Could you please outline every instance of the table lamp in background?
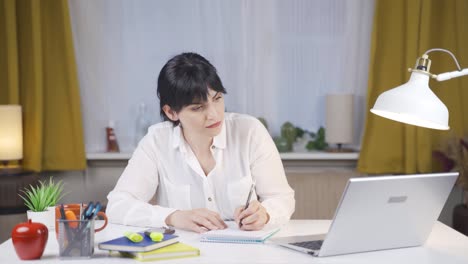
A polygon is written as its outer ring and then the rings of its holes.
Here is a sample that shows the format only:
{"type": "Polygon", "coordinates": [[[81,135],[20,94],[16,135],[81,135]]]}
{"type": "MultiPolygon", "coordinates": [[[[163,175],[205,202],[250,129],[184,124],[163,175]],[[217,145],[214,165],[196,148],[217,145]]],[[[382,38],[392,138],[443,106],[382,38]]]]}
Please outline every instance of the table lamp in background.
{"type": "Polygon", "coordinates": [[[0,173],[3,173],[7,171],[17,170],[21,168],[19,164],[20,163],[10,164],[11,161],[20,161],[23,157],[23,144],[22,121],[22,114],[20,105],[0,105],[0,173]]]}
{"type": "Polygon", "coordinates": [[[325,126],[326,130],[325,136],[326,142],[330,145],[327,151],[334,152],[352,152],[353,150],[349,148],[344,148],[343,145],[353,143],[354,121],[354,94],[331,94],[326,96],[326,122],[325,126]]]}
{"type": "Polygon", "coordinates": [[[441,130],[449,130],[448,121],[449,114],[447,108],[439,98],[433,93],[428,84],[430,77],[434,78],[439,81],[443,81],[462,76],[468,74],[468,68],[462,70],[454,55],[448,50],[436,48],[426,51],[416,62],[415,69],[408,69],[412,72],[408,82],[402,85],[387,91],[379,95],[373,107],[370,111],[375,114],[392,120],[417,126],[441,130]],[[440,51],[445,52],[451,55],[457,67],[457,71],[449,72],[436,75],[429,72],[431,64],[431,60],[429,60],[428,54],[434,51],[440,51]]]}

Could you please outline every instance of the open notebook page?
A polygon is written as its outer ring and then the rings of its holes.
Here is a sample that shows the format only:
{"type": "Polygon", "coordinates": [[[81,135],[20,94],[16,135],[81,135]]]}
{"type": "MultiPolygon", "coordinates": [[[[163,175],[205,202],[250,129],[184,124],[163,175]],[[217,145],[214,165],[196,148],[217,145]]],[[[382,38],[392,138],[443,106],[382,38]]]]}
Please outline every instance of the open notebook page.
{"type": "Polygon", "coordinates": [[[268,238],[274,234],[280,229],[279,227],[273,228],[269,228],[256,231],[248,231],[240,230],[236,222],[232,221],[227,221],[228,228],[221,230],[212,230],[205,233],[201,234],[201,240],[202,242],[241,243],[262,243],[268,238]]]}

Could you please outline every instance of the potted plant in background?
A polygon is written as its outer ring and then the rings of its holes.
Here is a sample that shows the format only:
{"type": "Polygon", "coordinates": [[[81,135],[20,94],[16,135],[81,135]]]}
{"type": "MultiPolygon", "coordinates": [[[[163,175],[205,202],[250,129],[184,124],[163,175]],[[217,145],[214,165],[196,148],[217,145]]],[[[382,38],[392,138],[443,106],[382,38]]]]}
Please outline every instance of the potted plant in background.
{"type": "Polygon", "coordinates": [[[55,227],[55,206],[58,202],[64,196],[63,189],[64,185],[62,181],[55,182],[51,176],[48,181],[39,181],[39,184],[35,186],[30,185],[29,188],[20,191],[25,195],[18,194],[24,201],[26,206],[29,210],[27,212],[27,217],[35,222],[39,222],[45,224],[49,230],[53,230],[55,227]]]}
{"type": "Polygon", "coordinates": [[[310,151],[313,150],[318,150],[322,151],[326,149],[328,146],[325,139],[325,129],[324,127],[320,127],[317,132],[318,133],[308,133],[311,135],[312,139],[312,140],[309,141],[306,146],[306,149],[310,151]]]}
{"type": "Polygon", "coordinates": [[[455,206],[453,214],[453,228],[462,233],[468,236],[468,140],[464,139],[450,138],[446,144],[438,150],[434,151],[433,154],[434,159],[441,165],[443,171],[459,171],[459,176],[456,183],[457,186],[461,187],[462,191],[462,196],[461,203],[455,206]]]}
{"type": "MultiPolygon", "coordinates": [[[[295,126],[290,122],[288,121],[281,126],[281,132],[280,136],[274,137],[273,139],[276,146],[279,152],[288,152],[295,151],[296,147],[300,153],[304,150],[311,151],[322,151],[326,149],[328,145],[325,140],[325,128],[320,127],[316,133],[302,129],[301,127],[295,126]]],[[[259,120],[268,128],[266,124],[266,120],[260,117],[259,120]]]]}

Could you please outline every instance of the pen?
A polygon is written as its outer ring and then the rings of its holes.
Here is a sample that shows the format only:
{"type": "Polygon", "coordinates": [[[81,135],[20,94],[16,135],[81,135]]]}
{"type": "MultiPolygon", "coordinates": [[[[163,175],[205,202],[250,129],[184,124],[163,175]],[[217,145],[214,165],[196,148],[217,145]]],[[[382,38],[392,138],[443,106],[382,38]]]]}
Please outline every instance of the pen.
{"type": "MultiPolygon", "coordinates": [[[[60,204],[60,210],[61,220],[63,220],[63,226],[65,230],[66,239],[69,241],[70,241],[72,236],[69,224],[69,222],[67,222],[66,215],[63,204],[60,204]]],[[[59,224],[60,226],[60,223],[59,224]]]]}
{"type": "MultiPolygon", "coordinates": [[[[251,197],[255,186],[255,181],[254,181],[251,186],[250,189],[247,199],[244,209],[245,211],[248,208],[251,197]]],[[[242,218],[239,222],[239,228],[243,227],[242,226],[242,220],[243,220],[242,218]]]]}

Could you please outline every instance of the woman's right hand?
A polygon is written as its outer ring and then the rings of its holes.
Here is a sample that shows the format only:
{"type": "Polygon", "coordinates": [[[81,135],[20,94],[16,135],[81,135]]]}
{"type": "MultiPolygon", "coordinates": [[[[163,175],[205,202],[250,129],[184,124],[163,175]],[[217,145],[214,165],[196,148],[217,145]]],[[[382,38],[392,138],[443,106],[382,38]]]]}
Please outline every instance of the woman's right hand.
{"type": "Polygon", "coordinates": [[[227,226],[218,213],[209,210],[205,208],[198,208],[200,209],[186,210],[179,210],[174,212],[167,217],[165,221],[167,225],[179,228],[196,232],[201,233],[211,230],[225,229],[227,226]]]}

